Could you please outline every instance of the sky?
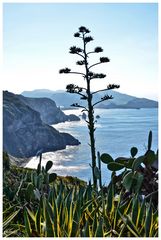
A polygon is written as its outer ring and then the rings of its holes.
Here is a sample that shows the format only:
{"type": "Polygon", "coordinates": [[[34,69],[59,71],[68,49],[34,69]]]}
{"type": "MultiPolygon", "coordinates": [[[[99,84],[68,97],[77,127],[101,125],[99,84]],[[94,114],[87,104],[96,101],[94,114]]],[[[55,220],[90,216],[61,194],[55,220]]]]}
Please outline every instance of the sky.
{"type": "Polygon", "coordinates": [[[74,70],[82,71],[83,66],[76,66],[75,62],[82,59],[72,54],[69,54],[69,48],[74,45],[81,47],[81,40],[73,36],[80,26],[85,26],[91,31],[90,35],[94,38],[94,41],[88,44],[89,51],[93,49],[97,46],[101,46],[105,51],[100,54],[93,54],[90,58],[91,63],[98,62],[99,57],[104,56],[110,58],[110,63],[101,64],[95,67],[94,71],[99,73],[102,72],[108,76],[104,79],[100,79],[92,80],[91,86],[93,90],[105,88],[110,83],[120,84],[120,92],[139,97],[146,97],[152,99],[158,99],[158,7],[157,3],[108,3],[103,3],[3,3],[3,89],[18,93],[23,91],[36,89],[65,90],[66,85],[70,83],[76,84],[80,86],[85,86],[84,80],[79,76],[71,74],[59,74],[59,69],[68,67],[74,70]]]}

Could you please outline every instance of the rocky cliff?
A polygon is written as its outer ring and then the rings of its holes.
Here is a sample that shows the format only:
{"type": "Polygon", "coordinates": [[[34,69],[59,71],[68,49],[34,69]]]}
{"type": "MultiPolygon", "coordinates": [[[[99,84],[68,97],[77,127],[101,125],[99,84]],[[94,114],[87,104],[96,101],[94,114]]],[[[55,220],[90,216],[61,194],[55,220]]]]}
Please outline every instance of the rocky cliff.
{"type": "Polygon", "coordinates": [[[79,141],[69,134],[65,133],[59,133],[57,130],[43,122],[40,116],[40,113],[34,110],[23,102],[18,96],[12,93],[5,91],[3,94],[3,150],[16,157],[30,157],[36,155],[37,152],[41,150],[44,152],[53,151],[63,149],[68,145],[78,145],[79,141]]]}
{"type": "Polygon", "coordinates": [[[27,105],[33,109],[40,113],[40,116],[43,122],[51,125],[52,124],[56,124],[61,122],[70,121],[78,121],[80,120],[79,117],[78,117],[74,115],[65,115],[61,109],[57,107],[55,102],[52,100],[48,98],[33,98],[25,97],[21,95],[17,95],[18,98],[26,105],[27,105]]]}

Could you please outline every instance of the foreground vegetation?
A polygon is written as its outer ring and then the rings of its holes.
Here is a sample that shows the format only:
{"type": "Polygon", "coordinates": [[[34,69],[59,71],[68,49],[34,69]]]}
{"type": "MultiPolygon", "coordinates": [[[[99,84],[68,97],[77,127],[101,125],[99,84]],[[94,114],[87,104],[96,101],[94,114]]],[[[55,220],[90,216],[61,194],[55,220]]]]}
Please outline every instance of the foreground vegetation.
{"type": "MultiPolygon", "coordinates": [[[[48,173],[52,166],[52,162],[48,161],[45,168],[41,166],[41,160],[38,166],[37,170],[19,168],[11,165],[7,153],[4,154],[3,195],[3,236],[6,237],[158,237],[158,214],[157,189],[158,185],[157,176],[157,170],[154,170],[152,164],[157,155],[151,149],[152,134],[150,131],[148,142],[148,148],[144,156],[136,158],[135,156],[137,152],[136,148],[131,148],[131,158],[125,160],[125,158],[120,158],[114,161],[110,155],[104,153],[98,158],[108,165],[109,170],[112,171],[111,181],[107,187],[103,186],[99,189],[95,189],[91,183],[87,184],[79,179],[71,177],[62,178],[53,173],[48,173]],[[116,171],[124,166],[125,170],[116,177],[116,171]],[[148,176],[147,189],[145,189],[145,181],[147,181],[148,176]]],[[[100,171],[95,172],[97,178],[101,176],[100,171]]]]}

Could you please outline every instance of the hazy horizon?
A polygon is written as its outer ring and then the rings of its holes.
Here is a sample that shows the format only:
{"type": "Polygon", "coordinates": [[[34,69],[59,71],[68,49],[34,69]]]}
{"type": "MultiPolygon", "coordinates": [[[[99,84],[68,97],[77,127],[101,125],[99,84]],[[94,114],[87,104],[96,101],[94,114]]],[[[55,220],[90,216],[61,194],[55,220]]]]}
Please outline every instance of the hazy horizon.
{"type": "MultiPolygon", "coordinates": [[[[22,94],[24,92],[40,91],[45,91],[49,92],[47,91],[56,92],[62,91],[66,92],[66,89],[52,89],[42,88],[39,88],[35,89],[27,90],[25,89],[21,91],[14,91],[6,89],[3,89],[3,91],[7,91],[11,92],[15,94],[22,94]]],[[[146,98],[150,100],[158,101],[159,100],[156,96],[156,98],[151,98],[143,96],[138,97],[134,94],[135,95],[128,94],[130,93],[123,92],[120,90],[110,90],[113,91],[123,94],[128,95],[133,97],[142,98],[146,98]]]]}

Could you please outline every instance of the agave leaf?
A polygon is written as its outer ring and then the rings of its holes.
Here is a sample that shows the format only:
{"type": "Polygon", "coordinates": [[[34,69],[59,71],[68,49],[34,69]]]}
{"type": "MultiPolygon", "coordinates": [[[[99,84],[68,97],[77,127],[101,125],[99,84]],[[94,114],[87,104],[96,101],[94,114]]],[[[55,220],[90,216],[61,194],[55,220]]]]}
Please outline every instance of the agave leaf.
{"type": "Polygon", "coordinates": [[[113,200],[114,196],[114,187],[112,183],[111,183],[109,188],[107,202],[107,208],[110,213],[113,207],[114,207],[113,202],[114,204],[113,200]]]}
{"type": "Polygon", "coordinates": [[[132,221],[132,220],[129,215],[127,215],[125,214],[124,216],[118,211],[121,218],[125,225],[128,229],[132,235],[131,237],[140,237],[140,234],[138,230],[132,221]]]}
{"type": "Polygon", "coordinates": [[[47,198],[50,204],[52,205],[53,201],[53,191],[54,190],[50,189],[48,194],[48,198],[47,198]]]}
{"type": "Polygon", "coordinates": [[[35,223],[35,227],[38,234],[41,235],[41,213],[40,204],[37,211],[36,212],[35,218],[36,217],[35,223]]]}
{"type": "Polygon", "coordinates": [[[3,237],[7,238],[10,237],[14,238],[12,237],[14,236],[18,236],[19,231],[19,227],[18,229],[9,229],[7,232],[5,231],[4,230],[3,237]]]}
{"type": "Polygon", "coordinates": [[[109,170],[114,171],[118,171],[124,168],[124,165],[116,162],[110,162],[107,166],[109,170]]]}
{"type": "Polygon", "coordinates": [[[158,225],[156,226],[155,227],[152,233],[153,235],[152,234],[153,238],[159,237],[158,236],[158,227],[159,229],[158,225]]]}
{"type": "Polygon", "coordinates": [[[89,222],[87,220],[83,231],[83,237],[90,237],[90,235],[89,222]]]}
{"type": "Polygon", "coordinates": [[[73,196],[72,198],[73,194],[73,189],[70,189],[70,190],[66,197],[65,203],[67,207],[68,213],[70,212],[70,207],[72,200],[73,196]]]}
{"type": "Polygon", "coordinates": [[[83,195],[83,201],[87,201],[92,199],[92,189],[91,185],[88,185],[86,189],[85,190],[84,194],[83,195]]]}
{"type": "Polygon", "coordinates": [[[91,224],[92,226],[93,221],[93,217],[92,216],[94,212],[93,210],[92,214],[87,208],[85,212],[85,217],[86,221],[88,221],[90,226],[91,224]]]}
{"type": "Polygon", "coordinates": [[[19,209],[14,212],[8,217],[7,218],[3,223],[3,230],[5,230],[9,225],[13,219],[17,216],[20,211],[20,209],[19,209]]]}
{"type": "Polygon", "coordinates": [[[54,232],[53,223],[53,211],[51,206],[47,199],[44,196],[43,201],[43,210],[45,214],[44,213],[45,218],[46,234],[45,233],[46,237],[53,237],[55,236],[54,232]]]}
{"type": "Polygon", "coordinates": [[[67,232],[68,230],[68,225],[69,217],[69,213],[66,205],[65,203],[64,209],[63,213],[64,212],[63,216],[64,214],[64,226],[67,232]]]}
{"type": "Polygon", "coordinates": [[[128,213],[126,212],[130,201],[132,200],[128,199],[125,201],[125,202],[120,205],[118,210],[119,210],[122,215],[125,215],[123,214],[128,213]]]}
{"type": "Polygon", "coordinates": [[[34,223],[36,219],[36,217],[32,211],[26,207],[26,209],[29,215],[33,221],[34,223]]]}
{"type": "Polygon", "coordinates": [[[98,225],[95,233],[95,237],[104,237],[103,223],[103,221],[101,218],[100,221],[99,220],[98,225]]]}
{"type": "Polygon", "coordinates": [[[101,161],[106,164],[111,163],[109,162],[114,162],[113,158],[108,154],[107,153],[103,153],[100,157],[101,161]]]}
{"type": "MultiPolygon", "coordinates": [[[[119,213],[118,212],[119,207],[118,205],[114,212],[114,216],[113,225],[113,229],[116,229],[117,227],[119,217],[119,213]]],[[[115,234],[118,235],[118,233],[115,234]]]]}
{"type": "Polygon", "coordinates": [[[96,213],[94,216],[92,227],[93,238],[95,236],[97,228],[98,223],[98,219],[96,213]]]}
{"type": "Polygon", "coordinates": [[[139,208],[138,195],[136,195],[133,201],[132,212],[132,222],[136,225],[137,220],[138,216],[139,208]]]}
{"type": "Polygon", "coordinates": [[[75,211],[74,214],[72,226],[72,228],[71,232],[70,237],[78,237],[78,233],[80,228],[80,219],[78,217],[77,211],[75,211]]]}
{"type": "Polygon", "coordinates": [[[3,211],[3,216],[5,215],[9,215],[7,214],[14,212],[12,211],[16,209],[14,208],[18,205],[17,204],[13,204],[15,205],[10,206],[6,209],[3,211]]]}
{"type": "Polygon", "coordinates": [[[52,221],[47,210],[46,211],[46,217],[45,215],[46,219],[45,217],[46,225],[46,235],[45,233],[46,237],[55,237],[53,225],[52,221]]]}
{"type": "Polygon", "coordinates": [[[87,203],[83,204],[83,207],[82,205],[81,210],[82,212],[86,210],[86,208],[89,208],[90,204],[91,206],[94,200],[92,199],[89,200],[85,202],[87,203]]]}
{"type": "MultiPolygon", "coordinates": [[[[65,214],[68,214],[68,211],[66,211],[67,209],[64,201],[63,201],[60,209],[57,210],[58,219],[56,220],[58,220],[57,223],[60,227],[58,228],[63,229],[67,232],[67,226],[68,222],[65,220],[68,220],[68,215],[65,214]]],[[[55,221],[55,215],[54,217],[54,223],[55,221]]],[[[54,211],[55,211],[54,209],[53,213],[54,215],[54,211]]]]}
{"type": "Polygon", "coordinates": [[[157,221],[158,221],[158,209],[154,212],[153,216],[154,222],[157,221]]]}
{"type": "Polygon", "coordinates": [[[133,159],[136,155],[138,151],[139,150],[135,147],[132,147],[130,151],[132,157],[133,159]]]}
{"type": "Polygon", "coordinates": [[[34,187],[35,186],[31,183],[29,183],[27,187],[25,195],[26,195],[26,199],[30,200],[32,198],[34,191],[33,193],[34,187]]]}
{"type": "Polygon", "coordinates": [[[127,208],[124,210],[124,214],[128,214],[126,215],[131,214],[132,204],[132,199],[133,201],[132,197],[129,201],[127,208]]]}
{"type": "Polygon", "coordinates": [[[124,235],[123,234],[126,228],[126,225],[125,224],[122,224],[121,228],[120,226],[121,231],[119,232],[119,236],[117,237],[124,237],[124,235]]]}
{"type": "Polygon", "coordinates": [[[31,179],[31,181],[34,185],[34,171],[33,171],[30,173],[32,174],[28,173],[28,177],[29,179],[29,175],[31,179]]]}
{"type": "Polygon", "coordinates": [[[69,213],[68,229],[69,236],[71,236],[72,229],[73,223],[73,218],[76,208],[76,204],[74,204],[73,200],[74,192],[74,188],[72,192],[72,197],[70,202],[69,213]]]}
{"type": "Polygon", "coordinates": [[[79,190],[82,190],[78,192],[77,201],[76,200],[77,206],[77,212],[76,216],[77,218],[77,222],[81,217],[82,213],[82,209],[81,208],[83,204],[83,193],[82,189],[79,190]]]}
{"type": "Polygon", "coordinates": [[[145,233],[146,237],[150,237],[150,233],[152,226],[152,209],[151,205],[150,205],[146,212],[145,227],[145,233]]]}
{"type": "Polygon", "coordinates": [[[139,237],[140,237],[140,234],[138,230],[132,220],[128,214],[127,217],[127,225],[126,225],[128,229],[129,229],[132,234],[132,236],[139,237]]]}
{"type": "Polygon", "coordinates": [[[40,201],[40,205],[39,205],[42,210],[43,208],[43,195],[41,195],[40,201]]]}
{"type": "Polygon", "coordinates": [[[136,224],[136,228],[138,226],[142,226],[143,220],[144,222],[145,208],[145,198],[142,203],[140,208],[139,208],[137,221],[136,224]]]}
{"type": "Polygon", "coordinates": [[[37,178],[38,180],[37,173],[35,172],[33,172],[33,184],[36,188],[37,186],[37,178]]]}
{"type": "Polygon", "coordinates": [[[54,215],[52,207],[49,201],[46,199],[46,209],[52,222],[54,222],[54,215]]]}
{"type": "Polygon", "coordinates": [[[29,238],[32,234],[32,231],[31,226],[28,215],[26,208],[24,210],[24,220],[26,233],[29,238]]]}
{"type": "Polygon", "coordinates": [[[58,236],[58,230],[59,232],[58,228],[59,216],[58,209],[57,200],[55,199],[53,199],[53,203],[52,206],[53,208],[54,222],[55,236],[58,236]]]}
{"type": "Polygon", "coordinates": [[[152,223],[152,227],[150,231],[150,237],[154,237],[158,232],[158,218],[157,220],[155,219],[154,218],[154,213],[152,216],[153,218],[152,223]]]}
{"type": "MultiPolygon", "coordinates": [[[[104,218],[104,223],[105,227],[107,230],[107,231],[111,230],[112,226],[112,222],[110,218],[106,215],[104,218]]],[[[106,236],[105,233],[104,231],[104,236],[106,236]]],[[[96,217],[97,219],[97,216],[96,217]]],[[[96,231],[96,228],[95,229],[96,231]]]]}

